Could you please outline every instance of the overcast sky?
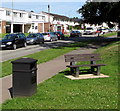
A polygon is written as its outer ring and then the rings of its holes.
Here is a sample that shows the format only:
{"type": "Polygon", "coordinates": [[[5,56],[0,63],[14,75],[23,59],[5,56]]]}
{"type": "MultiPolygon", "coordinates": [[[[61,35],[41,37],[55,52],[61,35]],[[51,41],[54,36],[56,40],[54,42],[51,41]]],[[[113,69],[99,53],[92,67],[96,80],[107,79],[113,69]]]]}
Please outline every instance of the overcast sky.
{"type": "MultiPolygon", "coordinates": [[[[86,0],[13,0],[13,9],[18,9],[22,10],[31,11],[31,10],[38,13],[42,11],[46,11],[47,12],[48,10],[47,8],[49,3],[50,6],[50,12],[53,13],[63,15],[70,17],[79,17],[80,19],[80,13],[79,15],[76,11],[80,8],[85,4],[86,0]]],[[[12,8],[12,0],[2,0],[2,2],[1,7],[12,8]]]]}

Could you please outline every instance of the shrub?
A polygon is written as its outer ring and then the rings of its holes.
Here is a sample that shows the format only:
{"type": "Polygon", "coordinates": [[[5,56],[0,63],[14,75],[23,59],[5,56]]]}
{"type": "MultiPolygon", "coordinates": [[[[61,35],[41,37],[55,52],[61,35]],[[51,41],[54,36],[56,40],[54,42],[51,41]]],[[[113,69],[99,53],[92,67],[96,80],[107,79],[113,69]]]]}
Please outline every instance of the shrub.
{"type": "Polygon", "coordinates": [[[117,37],[120,37],[120,31],[117,32],[117,37]]]}

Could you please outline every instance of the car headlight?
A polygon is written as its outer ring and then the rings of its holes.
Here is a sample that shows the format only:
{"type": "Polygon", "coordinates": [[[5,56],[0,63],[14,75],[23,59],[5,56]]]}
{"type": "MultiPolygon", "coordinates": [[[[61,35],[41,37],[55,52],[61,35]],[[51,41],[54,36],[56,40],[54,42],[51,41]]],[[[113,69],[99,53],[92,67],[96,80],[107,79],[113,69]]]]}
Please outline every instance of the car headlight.
{"type": "Polygon", "coordinates": [[[33,39],[29,40],[32,42],[35,40],[33,39]]]}
{"type": "Polygon", "coordinates": [[[8,42],[5,44],[10,45],[12,44],[12,42],[8,42]]]}

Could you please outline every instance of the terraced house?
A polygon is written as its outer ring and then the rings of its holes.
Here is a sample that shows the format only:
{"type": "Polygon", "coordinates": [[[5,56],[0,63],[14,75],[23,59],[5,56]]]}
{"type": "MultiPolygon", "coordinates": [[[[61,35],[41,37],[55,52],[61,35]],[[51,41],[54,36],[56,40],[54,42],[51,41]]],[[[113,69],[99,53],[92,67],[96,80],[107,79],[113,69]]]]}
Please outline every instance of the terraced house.
{"type": "Polygon", "coordinates": [[[32,11],[30,12],[22,10],[17,10],[13,9],[13,10],[9,8],[0,8],[0,33],[11,33],[15,32],[13,33],[17,32],[30,33],[35,32],[33,33],[38,32],[44,32],[44,24],[45,20],[44,22],[45,17],[42,15],[38,13],[36,13],[32,11]]]}
{"type": "Polygon", "coordinates": [[[79,25],[79,24],[75,22],[71,19],[68,17],[61,15],[49,13],[46,12],[36,13],[32,11],[19,10],[7,8],[0,7],[0,33],[13,33],[17,32],[30,33],[44,32],[53,31],[60,31],[64,33],[70,32],[69,31],[69,26],[72,26],[79,25]]]}
{"type": "Polygon", "coordinates": [[[70,32],[69,31],[69,26],[72,26],[79,25],[79,23],[74,21],[74,20],[66,16],[62,15],[55,14],[46,12],[44,12],[42,10],[41,14],[44,15],[48,22],[45,24],[45,31],[48,31],[50,27],[51,32],[52,31],[60,31],[64,33],[70,32]]]}

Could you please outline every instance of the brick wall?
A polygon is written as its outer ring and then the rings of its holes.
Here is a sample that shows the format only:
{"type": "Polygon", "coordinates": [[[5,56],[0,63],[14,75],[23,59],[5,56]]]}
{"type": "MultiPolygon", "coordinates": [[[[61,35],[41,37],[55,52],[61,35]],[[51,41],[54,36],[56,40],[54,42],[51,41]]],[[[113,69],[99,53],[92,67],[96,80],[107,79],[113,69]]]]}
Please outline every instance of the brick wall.
{"type": "Polygon", "coordinates": [[[1,31],[2,33],[6,33],[6,21],[2,21],[1,24],[1,31]]]}

